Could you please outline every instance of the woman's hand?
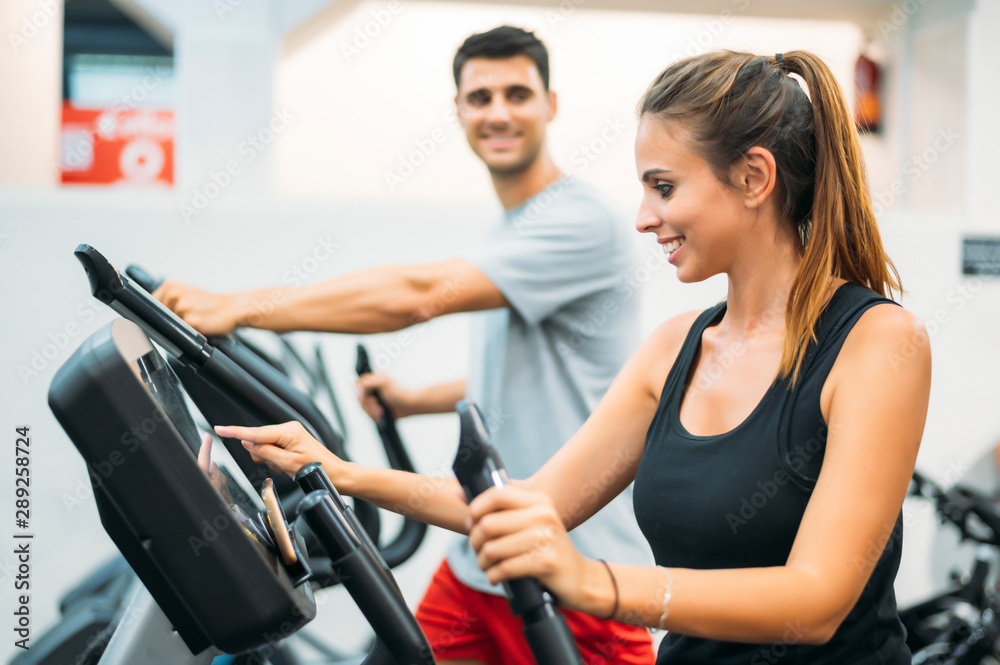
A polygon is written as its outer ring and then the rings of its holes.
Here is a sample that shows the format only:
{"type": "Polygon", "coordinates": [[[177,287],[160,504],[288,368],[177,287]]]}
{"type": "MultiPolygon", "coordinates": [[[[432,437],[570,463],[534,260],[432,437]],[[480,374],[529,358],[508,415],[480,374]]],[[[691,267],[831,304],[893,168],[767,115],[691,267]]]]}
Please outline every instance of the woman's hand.
{"type": "Polygon", "coordinates": [[[317,461],[322,463],[325,470],[335,484],[336,469],[346,464],[318,441],[296,420],[280,424],[258,427],[220,426],[215,427],[216,433],[222,437],[240,439],[254,461],[266,464],[269,468],[292,476],[306,464],[317,461]]]}
{"type": "Polygon", "coordinates": [[[589,611],[585,590],[596,575],[606,575],[601,564],[586,558],[577,551],[548,495],[515,485],[509,485],[502,488],[492,488],[475,498],[469,505],[472,525],[469,536],[471,546],[477,552],[479,564],[491,583],[524,577],[534,577],[553,594],[562,606],[589,611]],[[596,573],[593,563],[601,570],[596,573]]]}

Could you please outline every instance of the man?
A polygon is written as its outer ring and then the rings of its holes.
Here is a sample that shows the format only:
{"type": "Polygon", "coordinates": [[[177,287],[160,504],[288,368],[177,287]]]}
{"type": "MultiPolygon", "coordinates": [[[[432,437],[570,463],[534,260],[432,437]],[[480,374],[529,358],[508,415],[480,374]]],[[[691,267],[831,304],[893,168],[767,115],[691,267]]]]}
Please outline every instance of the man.
{"type": "MultiPolygon", "coordinates": [[[[469,379],[406,392],[387,377],[375,374],[360,382],[365,392],[379,387],[396,415],[453,411],[455,402],[466,396],[481,404],[511,478],[529,478],[583,424],[638,341],[637,303],[629,291],[616,292],[632,263],[628,225],[621,221],[591,187],[558,171],[545,146],[546,128],[557,112],[556,94],[549,90],[548,54],[543,44],[531,33],[505,26],[467,38],[454,59],[458,117],[473,151],[487,166],[504,213],[481,247],[460,258],[433,265],[375,268],[325,283],[282,292],[276,299],[272,290],[219,296],[174,283],[165,284],[156,296],[203,333],[224,333],[245,324],[278,331],[307,330],[364,333],[392,331],[450,312],[476,312],[469,379]],[[258,306],[269,294],[274,308],[258,306]]],[[[463,665],[534,662],[517,620],[498,589],[487,582],[466,539],[460,539],[439,568],[416,614],[441,665],[463,665]]],[[[583,554],[630,563],[651,563],[648,547],[636,526],[627,491],[570,534],[583,554]]],[[[575,612],[565,613],[587,663],[653,663],[650,639],[644,630],[575,612]]]]}

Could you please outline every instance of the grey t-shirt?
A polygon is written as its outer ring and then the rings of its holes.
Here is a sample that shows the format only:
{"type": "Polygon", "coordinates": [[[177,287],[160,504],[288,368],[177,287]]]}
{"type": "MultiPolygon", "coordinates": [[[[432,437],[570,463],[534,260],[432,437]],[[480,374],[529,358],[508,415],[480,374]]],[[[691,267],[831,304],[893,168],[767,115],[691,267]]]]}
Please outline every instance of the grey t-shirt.
{"type": "MultiPolygon", "coordinates": [[[[480,269],[504,295],[512,307],[474,314],[467,396],[481,406],[491,437],[513,479],[525,479],[535,473],[582,426],[638,343],[638,299],[633,288],[622,288],[635,264],[629,226],[590,185],[566,175],[519,207],[505,212],[502,219],[491,229],[482,245],[462,257],[480,269]]],[[[653,564],[652,555],[632,513],[631,487],[569,535],[584,556],[637,564],[653,564]]],[[[457,577],[472,588],[499,594],[503,591],[487,582],[466,539],[461,537],[448,552],[448,562],[457,577]]]]}

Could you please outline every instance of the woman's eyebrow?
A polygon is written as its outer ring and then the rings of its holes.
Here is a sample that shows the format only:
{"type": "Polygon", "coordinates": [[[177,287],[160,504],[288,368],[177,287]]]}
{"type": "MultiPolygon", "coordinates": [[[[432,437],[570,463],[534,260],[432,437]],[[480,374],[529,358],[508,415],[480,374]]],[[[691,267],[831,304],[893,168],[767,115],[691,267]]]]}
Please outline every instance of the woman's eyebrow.
{"type": "Polygon", "coordinates": [[[664,173],[668,173],[672,172],[668,169],[651,169],[644,172],[641,178],[642,182],[647,182],[654,176],[664,173]]]}

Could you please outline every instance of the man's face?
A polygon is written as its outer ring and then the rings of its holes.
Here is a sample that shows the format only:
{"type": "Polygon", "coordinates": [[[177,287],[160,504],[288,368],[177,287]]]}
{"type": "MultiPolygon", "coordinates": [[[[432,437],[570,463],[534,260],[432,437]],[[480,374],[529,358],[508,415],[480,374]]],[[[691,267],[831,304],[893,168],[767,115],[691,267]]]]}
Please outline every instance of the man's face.
{"type": "Polygon", "coordinates": [[[534,63],[528,56],[520,55],[509,58],[499,59],[472,58],[461,69],[457,96],[458,116],[465,131],[470,146],[495,176],[510,176],[523,172],[534,162],[543,148],[547,123],[554,117],[556,106],[555,93],[546,92],[540,75],[534,63]]]}

